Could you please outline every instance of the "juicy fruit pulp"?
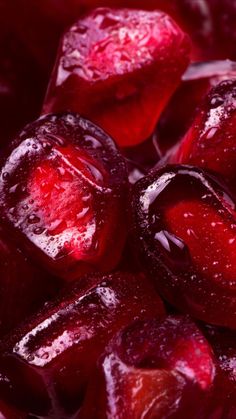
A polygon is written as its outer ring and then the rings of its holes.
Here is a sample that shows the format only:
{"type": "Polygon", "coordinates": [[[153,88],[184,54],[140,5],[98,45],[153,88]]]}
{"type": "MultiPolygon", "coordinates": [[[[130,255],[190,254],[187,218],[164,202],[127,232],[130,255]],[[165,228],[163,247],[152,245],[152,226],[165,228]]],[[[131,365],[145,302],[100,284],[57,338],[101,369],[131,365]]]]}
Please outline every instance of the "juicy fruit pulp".
{"type": "Polygon", "coordinates": [[[105,271],[114,267],[119,260],[126,235],[126,205],[127,177],[125,163],[111,139],[97,127],[76,115],[66,113],[62,115],[48,115],[27,126],[15,142],[11,144],[1,168],[0,201],[0,211],[4,225],[19,237],[23,246],[48,269],[66,279],[73,279],[86,272],[97,270],[105,271]]]}
{"type": "Polygon", "coordinates": [[[92,377],[84,405],[77,419],[90,418],[108,419],[115,418],[155,418],[191,418],[204,417],[204,405],[210,395],[215,377],[215,368],[212,351],[206,340],[196,326],[187,318],[170,316],[161,320],[154,319],[147,321],[137,321],[120,332],[111,342],[99,362],[96,374],[92,377]]]}
{"type": "Polygon", "coordinates": [[[189,39],[169,16],[161,12],[151,12],[123,9],[119,10],[97,9],[80,20],[65,33],[60,45],[56,62],[43,109],[44,113],[69,110],[77,112],[95,122],[110,134],[120,146],[128,146],[140,143],[151,135],[160,114],[179,82],[181,76],[189,61],[189,39]]]}
{"type": "Polygon", "coordinates": [[[236,89],[236,79],[223,81],[210,91],[203,103],[192,125],[176,151],[171,157],[170,161],[176,163],[196,165],[213,171],[222,176],[228,183],[231,187],[232,191],[235,191],[235,174],[236,152],[235,144],[236,134],[235,130],[236,112],[236,105],[235,101],[236,89]]]}
{"type": "Polygon", "coordinates": [[[73,285],[71,291],[65,294],[51,305],[47,306],[26,324],[17,330],[1,348],[0,370],[3,377],[8,378],[0,383],[1,393],[20,407],[25,408],[32,413],[56,418],[63,417],[68,417],[79,408],[89,376],[94,367],[98,357],[103,351],[107,342],[113,334],[136,318],[146,319],[155,316],[162,316],[164,312],[163,305],[153,287],[143,275],[134,275],[122,273],[103,277],[96,276],[82,280],[73,285]]]}
{"type": "Polygon", "coordinates": [[[235,212],[235,205],[228,193],[227,189],[213,178],[199,169],[188,166],[169,166],[161,171],[154,171],[135,184],[133,202],[135,248],[142,256],[144,265],[155,280],[162,295],[172,304],[196,317],[212,323],[232,327],[236,326],[235,306],[236,302],[235,283],[236,268],[235,259],[236,250],[235,233],[236,229],[235,212]]]}

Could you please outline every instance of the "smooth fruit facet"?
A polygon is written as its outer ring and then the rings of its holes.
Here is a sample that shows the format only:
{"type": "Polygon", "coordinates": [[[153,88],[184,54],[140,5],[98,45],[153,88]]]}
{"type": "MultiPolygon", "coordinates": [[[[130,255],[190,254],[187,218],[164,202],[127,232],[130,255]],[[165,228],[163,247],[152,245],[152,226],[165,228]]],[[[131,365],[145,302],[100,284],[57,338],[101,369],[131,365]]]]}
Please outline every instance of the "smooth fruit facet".
{"type": "Polygon", "coordinates": [[[235,204],[229,194],[226,186],[218,182],[217,179],[197,168],[189,166],[169,166],[159,171],[153,171],[135,184],[133,198],[134,234],[134,249],[141,257],[144,265],[155,281],[160,292],[166,300],[183,311],[190,313],[195,317],[211,323],[236,328],[235,306],[236,302],[236,265],[235,261],[236,249],[235,233],[236,229],[236,221],[235,204]]]}

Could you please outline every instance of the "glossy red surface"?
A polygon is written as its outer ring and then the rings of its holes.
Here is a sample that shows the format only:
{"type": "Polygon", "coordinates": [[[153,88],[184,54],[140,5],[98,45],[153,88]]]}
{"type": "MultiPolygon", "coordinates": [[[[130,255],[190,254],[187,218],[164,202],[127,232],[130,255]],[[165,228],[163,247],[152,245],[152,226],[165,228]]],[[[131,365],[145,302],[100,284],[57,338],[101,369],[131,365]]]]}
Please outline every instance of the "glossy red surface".
{"type": "Polygon", "coordinates": [[[236,265],[235,260],[235,233],[236,229],[235,214],[235,205],[228,193],[227,189],[214,178],[198,169],[190,166],[172,166],[153,172],[135,185],[133,201],[134,227],[134,248],[142,256],[144,265],[154,279],[161,294],[171,303],[180,309],[208,322],[231,327],[236,327],[235,305],[236,301],[235,286],[236,265]]]}
{"type": "Polygon", "coordinates": [[[101,130],[89,122],[73,114],[46,116],[27,126],[9,148],[1,165],[0,210],[3,225],[19,238],[20,245],[52,272],[67,280],[75,279],[85,273],[96,270],[107,271],[115,267],[121,255],[126,235],[126,212],[127,178],[125,162],[111,139],[101,130]]]}
{"type": "Polygon", "coordinates": [[[115,418],[119,419],[128,418],[177,418],[205,418],[205,405],[212,389],[215,377],[215,369],[212,351],[202,334],[190,319],[182,317],[169,317],[161,320],[137,321],[119,333],[108,346],[104,355],[100,359],[96,374],[91,381],[84,406],[78,415],[78,419],[86,418],[107,419],[115,418]]]}
{"type": "Polygon", "coordinates": [[[69,417],[80,406],[89,376],[94,367],[98,357],[103,351],[108,340],[121,328],[125,326],[137,318],[145,319],[155,316],[163,316],[165,312],[163,305],[153,287],[143,275],[133,275],[125,273],[118,273],[102,277],[96,276],[82,280],[74,284],[70,291],[53,303],[47,306],[33,318],[11,335],[1,347],[0,368],[1,376],[6,378],[0,382],[0,390],[6,399],[34,414],[52,418],[69,417]]]}
{"type": "Polygon", "coordinates": [[[75,23],[65,34],[60,44],[56,62],[49,86],[42,113],[63,111],[68,110],[78,112],[100,126],[112,136],[120,146],[129,146],[138,144],[151,135],[162,110],[178,85],[180,78],[188,63],[189,59],[190,44],[188,38],[171,18],[161,12],[149,12],[125,9],[114,11],[110,9],[97,9],[75,23]]]}
{"type": "Polygon", "coordinates": [[[211,170],[222,176],[231,188],[234,193],[235,189],[235,172],[236,154],[235,141],[236,137],[235,133],[236,107],[235,101],[236,89],[236,79],[228,80],[222,82],[212,89],[205,99],[192,125],[186,135],[183,139],[179,146],[170,158],[170,162],[194,165],[211,170]]]}
{"type": "Polygon", "coordinates": [[[236,0],[0,0],[0,395],[0,419],[236,419],[236,286],[235,131],[236,63],[224,58],[236,59],[236,0]],[[42,109],[47,115],[35,120],[42,109]]]}

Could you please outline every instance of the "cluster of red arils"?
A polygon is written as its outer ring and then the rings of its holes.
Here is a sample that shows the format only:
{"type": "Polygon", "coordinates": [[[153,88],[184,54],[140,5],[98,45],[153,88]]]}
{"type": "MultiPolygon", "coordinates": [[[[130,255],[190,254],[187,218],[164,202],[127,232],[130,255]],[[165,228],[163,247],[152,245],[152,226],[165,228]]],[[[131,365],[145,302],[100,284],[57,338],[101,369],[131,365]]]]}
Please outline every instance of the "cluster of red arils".
{"type": "Polygon", "coordinates": [[[236,210],[235,205],[236,123],[236,3],[231,0],[138,0],[134,3],[130,0],[0,0],[0,139],[0,416],[9,419],[236,419],[236,210]]]}

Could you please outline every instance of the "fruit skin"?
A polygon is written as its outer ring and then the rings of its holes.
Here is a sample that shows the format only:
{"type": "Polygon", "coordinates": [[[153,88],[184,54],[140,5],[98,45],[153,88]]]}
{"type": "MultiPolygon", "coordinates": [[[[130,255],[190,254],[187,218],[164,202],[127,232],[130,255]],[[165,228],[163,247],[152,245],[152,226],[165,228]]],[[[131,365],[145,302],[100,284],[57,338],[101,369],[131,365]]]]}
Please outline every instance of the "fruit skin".
{"type": "Polygon", "coordinates": [[[192,419],[197,418],[206,418],[205,411],[214,385],[215,375],[214,357],[211,349],[203,335],[193,322],[188,317],[180,316],[169,316],[162,319],[153,319],[145,321],[137,321],[128,326],[116,335],[106,348],[105,353],[99,360],[97,369],[91,379],[84,405],[76,419],[108,419],[116,417],[117,419],[152,418],[192,419]]]}
{"type": "Polygon", "coordinates": [[[235,97],[236,93],[236,79],[224,81],[220,83],[209,92],[198,112],[192,125],[176,150],[170,157],[170,163],[188,164],[198,166],[215,172],[223,178],[228,184],[235,194],[235,182],[236,178],[235,174],[236,152],[236,133],[235,129],[236,113],[235,97]]]}
{"type": "Polygon", "coordinates": [[[108,341],[118,330],[137,318],[146,319],[156,316],[163,316],[165,312],[163,304],[154,289],[145,276],[140,274],[115,273],[107,276],[94,275],[79,281],[53,303],[48,305],[40,312],[12,334],[3,343],[0,350],[0,369],[2,376],[8,378],[0,383],[1,394],[17,406],[25,409],[33,414],[52,418],[71,417],[72,413],[78,409],[82,401],[87,382],[99,356],[103,351],[108,341]]]}
{"type": "Polygon", "coordinates": [[[128,182],[125,162],[111,138],[96,126],[75,114],[65,113],[66,114],[48,115],[28,125],[6,151],[1,161],[0,202],[0,211],[2,224],[19,242],[29,255],[48,270],[66,280],[73,280],[86,273],[93,271],[108,271],[116,266],[120,258],[126,236],[128,182]]]}
{"type": "Polygon", "coordinates": [[[218,61],[198,62],[190,64],[185,73],[183,74],[181,83],[169,102],[162,114],[157,127],[157,138],[160,149],[165,152],[170,149],[171,146],[175,145],[178,141],[182,140],[187,131],[193,123],[194,119],[206,96],[210,91],[214,87],[222,81],[236,78],[236,63],[229,60],[220,60],[218,61]]]}
{"type": "Polygon", "coordinates": [[[235,243],[236,219],[235,204],[225,185],[217,181],[215,177],[191,166],[168,166],[160,171],[154,170],[147,176],[139,181],[134,186],[132,208],[134,224],[133,229],[133,246],[148,273],[152,276],[160,293],[167,301],[181,310],[207,322],[236,329],[235,303],[236,305],[235,278],[236,273],[235,254],[236,250],[235,243]]]}
{"type": "Polygon", "coordinates": [[[141,143],[151,135],[162,111],[170,97],[178,85],[181,75],[184,71],[189,61],[190,43],[188,37],[169,16],[159,11],[150,12],[137,10],[121,9],[116,10],[108,9],[96,9],[75,23],[65,34],[60,43],[56,62],[49,85],[42,113],[55,112],[69,110],[77,112],[95,122],[111,135],[120,146],[131,146],[141,143]]]}

